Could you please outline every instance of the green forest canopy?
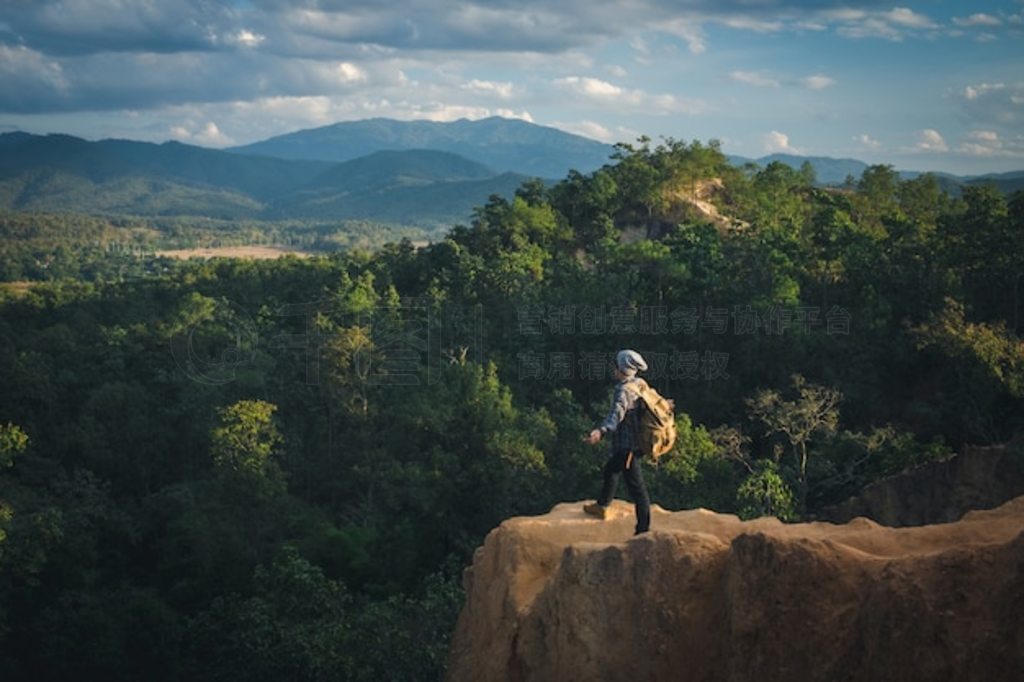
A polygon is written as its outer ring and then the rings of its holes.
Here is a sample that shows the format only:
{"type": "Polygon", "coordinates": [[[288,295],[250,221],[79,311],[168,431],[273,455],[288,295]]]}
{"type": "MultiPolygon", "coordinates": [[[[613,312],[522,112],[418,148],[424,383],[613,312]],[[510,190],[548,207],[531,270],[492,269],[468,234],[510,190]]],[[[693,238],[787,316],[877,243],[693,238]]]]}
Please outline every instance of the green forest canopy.
{"type": "Polygon", "coordinates": [[[511,201],[494,196],[471,221],[423,249],[406,241],[306,260],[189,262],[154,271],[41,283],[0,302],[0,605],[0,675],[6,680],[97,679],[439,679],[460,599],[459,572],[489,529],[511,515],[543,512],[559,501],[593,498],[603,457],[579,438],[605,413],[610,395],[609,356],[621,347],[635,347],[649,359],[649,380],[680,408],[678,447],[648,476],[652,499],[668,509],[707,506],[718,511],[807,519],[873,481],[972,443],[1002,443],[1021,430],[1024,383],[1020,288],[1024,262],[1024,197],[973,186],[951,199],[930,176],[901,181],[889,166],[873,166],[848,190],[815,188],[812,174],[780,164],[738,170],[729,166],[716,143],[643,140],[619,147],[613,163],[589,175],[573,173],[554,186],[526,182],[511,201]]]}

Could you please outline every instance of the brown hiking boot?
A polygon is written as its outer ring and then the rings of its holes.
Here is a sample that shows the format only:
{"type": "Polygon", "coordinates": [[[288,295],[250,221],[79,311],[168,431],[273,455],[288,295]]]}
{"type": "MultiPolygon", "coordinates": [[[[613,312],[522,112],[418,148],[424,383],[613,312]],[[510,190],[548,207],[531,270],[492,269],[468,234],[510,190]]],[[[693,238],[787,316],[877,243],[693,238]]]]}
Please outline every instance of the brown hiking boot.
{"type": "Polygon", "coordinates": [[[596,503],[590,503],[584,505],[583,509],[585,513],[594,516],[603,520],[607,515],[607,507],[601,505],[596,503]]]}

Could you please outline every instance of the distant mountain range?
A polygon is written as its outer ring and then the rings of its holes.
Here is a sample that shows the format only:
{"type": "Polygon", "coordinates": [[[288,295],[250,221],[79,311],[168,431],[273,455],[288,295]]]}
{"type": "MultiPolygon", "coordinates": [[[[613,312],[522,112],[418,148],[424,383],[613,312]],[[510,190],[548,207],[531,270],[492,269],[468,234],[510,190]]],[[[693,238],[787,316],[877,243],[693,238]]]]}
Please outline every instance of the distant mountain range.
{"type": "MultiPolygon", "coordinates": [[[[805,162],[810,162],[815,171],[817,183],[828,186],[843,186],[848,176],[858,180],[870,164],[854,159],[839,159],[828,157],[808,157],[778,153],[754,159],[737,156],[730,156],[729,161],[738,167],[751,162],[763,168],[773,162],[780,162],[798,170],[805,162]]],[[[994,184],[1007,194],[1024,188],[1024,170],[1006,173],[971,176],[959,176],[943,172],[934,173],[942,188],[953,194],[959,194],[963,185],[994,184]]],[[[919,171],[897,171],[902,179],[912,179],[925,174],[919,171]]]]}
{"type": "Polygon", "coordinates": [[[278,196],[270,203],[264,213],[268,218],[369,219],[379,222],[422,225],[426,219],[431,225],[466,222],[475,207],[483,205],[492,194],[510,197],[528,177],[517,173],[498,173],[484,165],[449,152],[430,150],[406,150],[402,151],[380,151],[332,166],[301,187],[278,196]]]}
{"type": "MultiPolygon", "coordinates": [[[[609,162],[613,147],[571,134],[517,120],[492,118],[481,121],[431,122],[403,122],[381,119],[352,122],[297,132],[231,150],[214,150],[172,142],[157,144],[119,140],[92,142],[65,135],[40,136],[17,132],[0,135],[0,209],[113,214],[203,216],[225,219],[352,219],[440,228],[469,220],[475,207],[483,205],[493,193],[508,197],[530,176],[553,181],[563,178],[571,168],[587,173],[609,162]]],[[[858,178],[868,165],[858,160],[774,155],[752,161],[762,167],[775,160],[796,167],[810,160],[820,184],[841,184],[848,175],[858,178]]],[[[946,189],[955,193],[963,184],[992,182],[1008,193],[1024,187],[1024,171],[964,178],[943,174],[938,176],[946,189]]],[[[732,163],[742,164],[752,160],[732,156],[732,163]]]]}
{"type": "Polygon", "coordinates": [[[777,153],[754,159],[738,156],[729,156],[729,160],[733,165],[740,166],[751,163],[764,167],[773,162],[780,162],[794,168],[800,168],[804,162],[809,161],[815,170],[817,181],[824,185],[838,185],[843,183],[848,175],[858,179],[865,169],[869,167],[867,163],[853,159],[840,159],[828,157],[807,157],[777,153]]]}
{"type": "Polygon", "coordinates": [[[0,208],[20,210],[65,211],[88,213],[121,213],[147,215],[205,215],[218,218],[254,217],[270,197],[296,190],[328,170],[332,165],[321,162],[287,161],[265,157],[248,158],[208,149],[172,142],[157,144],[117,140],[90,142],[66,135],[35,136],[22,133],[0,134],[0,208]]]}
{"type": "Polygon", "coordinates": [[[501,172],[512,172],[534,177],[561,179],[572,169],[587,173],[607,163],[614,147],[587,138],[519,120],[492,117],[483,120],[446,122],[416,121],[406,122],[380,118],[340,123],[318,128],[299,131],[229,150],[239,153],[280,158],[339,162],[351,160],[382,150],[437,150],[459,155],[501,172]]]}
{"type": "Polygon", "coordinates": [[[449,124],[376,119],[306,130],[233,150],[214,150],[172,142],[157,144],[117,140],[91,142],[65,135],[38,136],[20,132],[0,135],[0,209],[142,215],[199,215],[224,219],[353,219],[441,228],[469,220],[475,207],[485,204],[492,194],[508,197],[529,177],[560,180],[572,167],[586,173],[606,163],[613,148],[579,136],[515,120],[495,118],[479,121],[459,121],[449,124]]]}
{"type": "Polygon", "coordinates": [[[169,142],[158,144],[110,140],[91,142],[63,135],[34,136],[22,133],[0,134],[0,208],[12,210],[59,211],[105,214],[208,216],[223,219],[361,219],[377,222],[439,227],[468,221],[474,207],[484,204],[492,193],[510,197],[528,176],[495,170],[451,153],[429,150],[378,152],[343,163],[250,156],[169,142]]]}

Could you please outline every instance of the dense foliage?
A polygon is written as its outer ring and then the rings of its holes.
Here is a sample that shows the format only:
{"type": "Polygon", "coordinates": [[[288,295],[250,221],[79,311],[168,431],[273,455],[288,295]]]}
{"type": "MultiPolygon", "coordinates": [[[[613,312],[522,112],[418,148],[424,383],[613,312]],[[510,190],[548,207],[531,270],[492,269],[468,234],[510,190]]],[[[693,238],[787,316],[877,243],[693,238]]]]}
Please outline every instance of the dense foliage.
{"type": "Polygon", "coordinates": [[[594,497],[604,453],[580,438],[608,409],[610,354],[631,346],[649,358],[649,380],[680,407],[678,447],[647,475],[653,501],[667,508],[706,506],[721,511],[805,519],[868,483],[969,443],[1003,442],[1022,429],[1024,387],[1020,287],[1024,255],[1024,197],[975,186],[950,199],[929,176],[901,182],[889,167],[872,166],[850,191],[815,189],[812,174],[779,164],[736,170],[713,144],[643,141],[619,147],[614,163],[590,175],[573,173],[553,187],[527,182],[510,201],[497,196],[477,210],[474,221],[424,249],[406,242],[307,260],[193,262],[135,276],[37,284],[0,302],[0,665],[1,679],[436,679],[442,674],[447,640],[460,604],[459,573],[488,530],[510,515],[543,512],[558,502],[594,497]]]}
{"type": "Polygon", "coordinates": [[[230,221],[207,218],[177,217],[150,218],[117,216],[105,217],[76,214],[35,213],[0,211],[0,283],[19,281],[51,281],[71,278],[86,281],[135,279],[165,272],[173,266],[169,258],[156,255],[163,250],[230,247],[245,245],[272,245],[298,251],[327,253],[355,249],[369,250],[403,239],[424,241],[436,235],[421,228],[356,220],[310,221],[230,221]]]}

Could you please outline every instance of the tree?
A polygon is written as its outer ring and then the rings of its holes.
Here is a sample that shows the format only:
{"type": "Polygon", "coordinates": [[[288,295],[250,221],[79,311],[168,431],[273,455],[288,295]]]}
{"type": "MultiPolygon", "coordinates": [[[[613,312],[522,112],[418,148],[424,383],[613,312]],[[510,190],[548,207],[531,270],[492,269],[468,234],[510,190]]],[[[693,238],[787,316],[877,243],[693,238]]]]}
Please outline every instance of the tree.
{"type": "Polygon", "coordinates": [[[961,275],[968,310],[974,317],[989,321],[1001,319],[1012,322],[1018,301],[1014,300],[1014,292],[1018,289],[1021,264],[1020,250],[1024,243],[1019,225],[1014,228],[1006,198],[993,185],[965,186],[962,199],[953,210],[944,215],[938,230],[947,267],[961,275]]]}
{"type": "Polygon", "coordinates": [[[1018,399],[1024,397],[1024,347],[1019,338],[1007,330],[1005,323],[973,323],[967,320],[964,305],[953,299],[947,299],[943,310],[937,313],[927,322],[912,329],[911,333],[918,339],[918,349],[935,348],[942,356],[942,373],[951,384],[951,394],[957,397],[948,407],[948,421],[962,423],[969,437],[989,443],[998,443],[1010,436],[1014,423],[1019,424],[1018,411],[1007,405],[1007,397],[1018,399]],[[1001,422],[1008,422],[1004,428],[997,426],[1001,422]],[[1000,415],[1009,408],[1011,413],[1000,415]]]}
{"type": "Polygon", "coordinates": [[[791,520],[794,516],[792,491],[781,475],[778,462],[770,458],[753,459],[748,449],[750,438],[742,433],[737,427],[722,425],[712,430],[709,435],[713,442],[716,456],[721,460],[739,464],[744,472],[744,477],[734,492],[739,513],[744,518],[754,518],[762,516],[774,516],[782,520],[791,520]]]}
{"type": "Polygon", "coordinates": [[[943,193],[936,176],[930,173],[926,173],[916,178],[904,181],[900,184],[898,189],[899,205],[908,222],[918,231],[931,231],[935,229],[938,219],[948,200],[948,196],[943,193]]]}
{"type": "Polygon", "coordinates": [[[540,178],[532,178],[523,182],[521,186],[515,190],[515,196],[525,201],[532,206],[536,206],[544,204],[547,199],[547,189],[544,181],[540,178]]]}
{"type": "MultiPolygon", "coordinates": [[[[27,449],[29,438],[19,426],[9,423],[5,426],[0,426],[0,468],[8,468],[13,466],[15,456],[27,449]]],[[[8,505],[4,499],[0,498],[0,544],[6,539],[5,525],[13,518],[14,510],[8,505]]],[[[2,631],[3,618],[0,618],[0,631],[2,631]]],[[[4,550],[0,546],[0,558],[4,550]]],[[[2,616],[2,609],[0,609],[0,616],[2,616]]]]}
{"type": "Polygon", "coordinates": [[[283,440],[273,420],[273,414],[277,409],[276,405],[260,400],[241,400],[219,411],[220,425],[211,433],[211,454],[216,469],[227,478],[261,494],[272,494],[284,492],[285,485],[283,473],[276,461],[277,450],[283,440]]]}
{"type": "Polygon", "coordinates": [[[615,235],[614,221],[613,217],[618,209],[620,201],[618,187],[611,170],[605,168],[588,175],[584,175],[574,170],[569,173],[566,179],[554,186],[550,192],[552,207],[563,215],[575,233],[577,245],[590,249],[615,235]]]}
{"type": "Polygon", "coordinates": [[[1021,281],[1024,276],[1024,190],[1018,190],[1008,199],[1008,216],[1011,241],[1008,250],[1014,254],[1013,266],[1013,310],[1009,321],[1011,332],[1020,333],[1021,309],[1021,281]]]}
{"type": "Polygon", "coordinates": [[[269,566],[260,565],[255,570],[253,596],[244,599],[232,594],[218,599],[192,622],[192,662],[198,667],[190,673],[195,679],[214,680],[236,677],[254,680],[304,679],[355,679],[355,662],[363,656],[353,644],[355,610],[352,597],[342,584],[326,578],[321,570],[301,557],[295,548],[285,545],[277,554],[269,566]]]}
{"type": "Polygon", "coordinates": [[[737,490],[737,497],[741,507],[740,515],[745,518],[754,518],[762,516],[774,516],[782,520],[791,520],[793,516],[793,494],[780,474],[778,464],[770,459],[761,459],[754,463],[753,469],[737,490]]]}
{"type": "Polygon", "coordinates": [[[15,456],[23,452],[28,447],[29,439],[27,435],[19,426],[9,423],[5,426],[0,425],[0,467],[10,467],[13,465],[15,456]]]}
{"type": "Polygon", "coordinates": [[[799,171],[800,176],[805,185],[812,186],[816,184],[817,180],[816,172],[812,164],[809,160],[805,160],[801,165],[799,171]]]}
{"type": "Polygon", "coordinates": [[[643,136],[638,139],[639,147],[624,143],[616,144],[612,158],[619,162],[614,167],[614,178],[623,195],[645,209],[645,218],[650,219],[653,215],[655,209],[661,205],[661,176],[658,169],[654,164],[652,153],[649,146],[650,138],[643,136]]]}
{"type": "Polygon", "coordinates": [[[686,483],[691,483],[698,477],[698,467],[702,460],[712,457],[716,451],[716,445],[708,431],[702,426],[693,424],[690,416],[685,413],[679,413],[676,417],[677,440],[673,448],[663,459],[663,465],[666,472],[686,483]]]}
{"type": "Polygon", "coordinates": [[[372,369],[372,364],[379,359],[371,335],[372,330],[368,327],[356,325],[351,327],[343,327],[332,331],[324,345],[324,359],[327,366],[327,381],[343,408],[347,412],[365,417],[369,411],[369,374],[372,369]]]}
{"type": "Polygon", "coordinates": [[[456,582],[437,573],[424,580],[419,594],[372,601],[360,599],[342,582],[327,577],[320,568],[306,560],[294,547],[285,545],[270,563],[256,567],[251,597],[231,595],[218,598],[190,624],[189,632],[192,668],[185,677],[197,680],[243,679],[256,681],[297,680],[419,680],[442,679],[449,640],[463,596],[456,582]]]}
{"type": "Polygon", "coordinates": [[[854,197],[854,204],[857,211],[858,222],[869,231],[884,234],[888,223],[899,214],[899,205],[897,200],[899,185],[899,174],[889,165],[873,165],[864,170],[857,186],[858,192],[854,197]]]}
{"type": "Polygon", "coordinates": [[[762,170],[755,170],[751,179],[735,183],[735,200],[741,218],[752,225],[756,231],[779,232],[788,236],[800,231],[808,217],[808,203],[805,196],[810,187],[805,176],[788,165],[774,160],[762,170]]]}
{"type": "Polygon", "coordinates": [[[800,374],[794,374],[792,380],[797,397],[793,400],[784,400],[778,392],[773,390],[762,390],[746,401],[752,416],[766,425],[771,433],[781,433],[786,437],[791,448],[797,471],[798,491],[798,509],[801,514],[806,512],[808,443],[816,436],[835,433],[838,422],[839,413],[837,406],[842,397],[840,391],[809,383],[800,374]]]}

